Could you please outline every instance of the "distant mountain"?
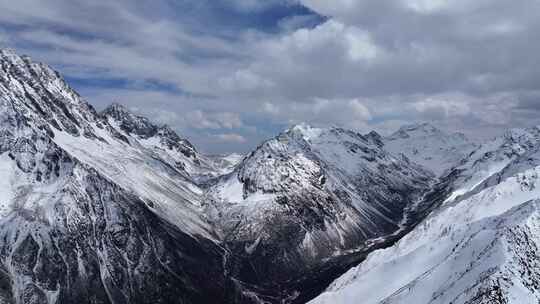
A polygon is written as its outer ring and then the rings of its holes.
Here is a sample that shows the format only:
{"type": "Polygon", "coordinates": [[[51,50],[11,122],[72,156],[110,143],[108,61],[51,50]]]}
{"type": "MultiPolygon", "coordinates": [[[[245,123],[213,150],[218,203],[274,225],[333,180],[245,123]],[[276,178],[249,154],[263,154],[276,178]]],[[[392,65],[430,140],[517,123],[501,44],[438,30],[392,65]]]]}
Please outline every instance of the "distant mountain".
{"type": "Polygon", "coordinates": [[[493,139],[482,144],[472,153],[453,169],[452,175],[454,179],[451,186],[452,194],[447,200],[450,201],[473,190],[484,181],[488,178],[498,173],[514,160],[527,153],[536,149],[540,143],[540,126],[523,129],[513,129],[509,130],[502,136],[493,139]]]}
{"type": "Polygon", "coordinates": [[[423,166],[439,176],[458,164],[464,158],[477,148],[477,144],[472,142],[464,135],[460,133],[455,133],[449,134],[440,130],[428,123],[422,123],[402,127],[396,132],[390,136],[383,139],[385,145],[385,149],[395,154],[403,154],[412,161],[423,166]]]}

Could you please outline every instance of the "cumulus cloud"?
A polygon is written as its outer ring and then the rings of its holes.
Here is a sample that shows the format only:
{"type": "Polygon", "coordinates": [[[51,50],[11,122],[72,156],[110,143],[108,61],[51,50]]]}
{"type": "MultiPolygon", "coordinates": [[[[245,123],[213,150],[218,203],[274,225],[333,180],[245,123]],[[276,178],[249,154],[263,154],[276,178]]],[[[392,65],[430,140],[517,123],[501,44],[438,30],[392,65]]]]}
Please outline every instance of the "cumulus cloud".
{"type": "Polygon", "coordinates": [[[183,119],[188,123],[190,127],[200,129],[228,129],[239,128],[243,126],[242,121],[240,117],[237,113],[226,112],[210,113],[199,110],[196,110],[191,112],[186,113],[183,119]]]}
{"type": "Polygon", "coordinates": [[[220,141],[222,142],[231,143],[237,143],[241,144],[247,142],[247,140],[242,136],[238,134],[230,133],[226,133],[228,134],[221,134],[215,135],[215,138],[220,141]]]}
{"type": "Polygon", "coordinates": [[[386,0],[382,1],[368,0],[235,0],[203,1],[198,5],[160,1],[137,3],[130,1],[72,1],[0,0],[0,21],[12,27],[0,39],[41,60],[52,64],[71,79],[82,82],[81,89],[91,102],[101,107],[112,100],[135,106],[155,119],[169,123],[207,148],[232,150],[241,143],[253,146],[290,124],[304,121],[316,125],[339,125],[364,131],[374,129],[389,132],[403,123],[428,120],[448,129],[459,130],[475,136],[491,135],[509,126],[524,126],[537,123],[540,72],[537,68],[540,43],[529,37],[540,36],[540,2],[532,0],[505,1],[489,0],[386,0]],[[224,18],[214,18],[207,12],[214,2],[247,17],[269,10],[276,5],[288,8],[299,3],[319,15],[293,15],[280,17],[272,31],[237,25],[225,26],[224,18]],[[88,80],[97,78],[113,84],[92,86],[88,80]],[[116,82],[122,82],[122,88],[114,88],[116,82]],[[177,18],[182,11],[191,12],[177,18]]]}
{"type": "Polygon", "coordinates": [[[433,112],[441,115],[445,117],[458,116],[464,116],[470,113],[471,109],[468,103],[462,100],[456,99],[447,99],[443,97],[428,97],[427,99],[415,102],[413,105],[416,110],[422,113],[433,112]]]}

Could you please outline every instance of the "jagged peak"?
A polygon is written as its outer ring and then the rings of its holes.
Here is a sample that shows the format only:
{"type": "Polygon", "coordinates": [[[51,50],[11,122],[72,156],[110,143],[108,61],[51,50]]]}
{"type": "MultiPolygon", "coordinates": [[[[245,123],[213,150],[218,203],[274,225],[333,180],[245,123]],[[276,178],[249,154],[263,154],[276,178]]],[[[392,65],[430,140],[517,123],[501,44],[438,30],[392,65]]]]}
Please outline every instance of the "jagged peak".
{"type": "Polygon", "coordinates": [[[30,60],[30,57],[26,55],[19,55],[14,49],[8,48],[0,48],[0,60],[5,61],[16,62],[20,62],[22,63],[25,59],[26,61],[30,60]]]}
{"type": "Polygon", "coordinates": [[[165,124],[163,125],[159,125],[155,124],[145,117],[135,114],[127,106],[117,103],[113,103],[101,112],[101,117],[113,119],[124,132],[137,135],[143,138],[149,138],[157,135],[163,139],[165,144],[171,148],[176,147],[180,149],[180,145],[182,145],[182,151],[188,151],[184,148],[191,150],[190,155],[196,152],[195,147],[187,140],[181,137],[169,126],[165,124]]]}
{"type": "Polygon", "coordinates": [[[12,59],[16,59],[21,58],[13,49],[9,48],[0,48],[0,58],[2,58],[2,60],[12,59]]]}
{"type": "Polygon", "coordinates": [[[152,137],[158,132],[159,128],[158,126],[153,124],[150,120],[142,116],[136,115],[125,106],[117,103],[113,103],[101,112],[101,115],[106,118],[113,119],[119,126],[122,130],[129,134],[135,134],[144,137],[152,137]]]}
{"type": "Polygon", "coordinates": [[[306,123],[301,123],[293,126],[288,129],[282,133],[291,136],[298,136],[304,140],[308,142],[320,137],[331,134],[335,136],[347,135],[349,136],[362,138],[365,142],[368,139],[361,134],[353,130],[333,125],[328,127],[315,127],[306,123]]]}
{"type": "Polygon", "coordinates": [[[299,135],[305,139],[305,140],[309,140],[317,137],[321,135],[325,130],[326,129],[314,127],[306,123],[299,123],[286,130],[285,133],[297,135],[299,135]]]}
{"type": "MultiPolygon", "coordinates": [[[[30,56],[24,54],[20,55],[13,49],[5,48],[0,50],[0,63],[6,64],[18,67],[19,69],[26,70],[34,73],[30,74],[35,77],[38,76],[44,77],[42,76],[53,78],[65,82],[62,76],[56,71],[48,65],[38,61],[34,61],[30,56]]],[[[67,87],[67,84],[64,85],[67,87]]]]}
{"type": "Polygon", "coordinates": [[[504,133],[503,137],[509,140],[517,141],[520,138],[532,136],[536,136],[540,135],[540,127],[539,125],[527,128],[512,128],[508,130],[504,133]]]}
{"type": "Polygon", "coordinates": [[[397,132],[398,133],[407,133],[407,134],[420,132],[430,134],[441,133],[442,131],[430,123],[426,122],[422,122],[420,123],[416,123],[402,126],[397,132]]]}
{"type": "Polygon", "coordinates": [[[102,111],[101,112],[102,115],[107,116],[113,116],[113,118],[117,118],[116,117],[124,119],[127,118],[141,120],[149,120],[144,117],[136,114],[126,106],[122,104],[115,102],[111,104],[102,111]]]}
{"type": "Polygon", "coordinates": [[[81,98],[79,94],[71,88],[58,72],[45,64],[33,61],[29,56],[19,55],[12,49],[0,49],[0,96],[5,97],[5,101],[13,104],[15,108],[23,109],[28,118],[46,121],[57,130],[65,131],[75,136],[83,134],[88,137],[94,136],[89,124],[97,118],[94,108],[81,98]]]}
{"type": "Polygon", "coordinates": [[[369,141],[380,147],[382,147],[384,144],[383,137],[379,133],[375,131],[372,131],[365,135],[365,136],[368,140],[369,141]]]}
{"type": "Polygon", "coordinates": [[[465,137],[465,135],[461,133],[448,134],[435,126],[431,123],[427,122],[421,122],[419,123],[409,124],[401,127],[394,133],[387,137],[388,140],[406,139],[408,138],[420,136],[450,136],[465,137]]]}

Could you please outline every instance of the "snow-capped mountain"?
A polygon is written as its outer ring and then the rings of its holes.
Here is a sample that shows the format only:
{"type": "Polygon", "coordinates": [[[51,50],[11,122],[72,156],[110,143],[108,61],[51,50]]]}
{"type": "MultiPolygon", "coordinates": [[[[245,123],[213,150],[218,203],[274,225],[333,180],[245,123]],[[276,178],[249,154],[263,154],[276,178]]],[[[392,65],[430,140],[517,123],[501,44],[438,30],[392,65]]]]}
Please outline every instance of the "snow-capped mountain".
{"type": "Polygon", "coordinates": [[[203,192],[185,172],[171,165],[138,142],[138,138],[123,133],[101,116],[64,82],[57,73],[45,65],[33,62],[27,57],[21,57],[10,51],[2,50],[0,54],[0,237],[0,303],[215,303],[215,298],[225,302],[237,302],[236,285],[228,276],[226,258],[229,254],[215,240],[217,234],[201,212],[203,192]]]}
{"type": "Polygon", "coordinates": [[[371,253],[365,261],[334,282],[326,292],[310,303],[351,303],[352,299],[360,298],[365,303],[538,303],[540,299],[538,288],[540,280],[540,269],[538,263],[540,240],[540,191],[538,187],[540,167],[540,150],[537,127],[525,130],[512,130],[504,136],[484,145],[462,164],[459,178],[453,181],[472,182],[467,178],[474,178],[473,187],[466,186],[459,191],[465,192],[460,196],[453,196],[441,207],[392,247],[371,253]]]}
{"type": "Polygon", "coordinates": [[[455,133],[449,134],[435,127],[428,123],[421,123],[402,127],[390,136],[383,139],[385,147],[385,149],[395,154],[403,154],[412,161],[427,168],[439,176],[455,166],[464,158],[477,148],[477,144],[471,142],[463,133],[455,133]]]}
{"type": "Polygon", "coordinates": [[[508,131],[502,136],[498,137],[483,144],[467,157],[463,159],[459,165],[455,167],[451,173],[453,182],[451,184],[452,194],[447,201],[451,201],[473,190],[480,184],[488,178],[499,172],[514,160],[526,153],[536,149],[540,142],[540,127],[536,126],[525,129],[512,129],[508,131]]]}
{"type": "Polygon", "coordinates": [[[411,224],[407,219],[413,218],[423,194],[433,181],[431,174],[404,158],[391,155],[368,138],[355,132],[338,128],[320,129],[298,124],[275,138],[265,142],[243,160],[233,173],[223,177],[207,194],[209,200],[208,211],[222,231],[222,239],[236,252],[247,259],[245,271],[254,273],[252,283],[275,286],[282,285],[303,275],[307,270],[319,267],[323,261],[365,249],[400,231],[411,224]]]}
{"type": "Polygon", "coordinates": [[[314,128],[301,123],[264,142],[248,155],[205,155],[169,127],[158,125],[116,103],[98,113],[51,68],[8,50],[0,50],[0,255],[0,303],[303,303],[317,296],[312,303],[422,303],[539,303],[540,269],[538,262],[540,239],[540,127],[510,130],[503,136],[477,146],[460,134],[447,134],[427,124],[407,126],[386,138],[373,131],[365,135],[339,128],[314,128]]]}
{"type": "Polygon", "coordinates": [[[298,126],[263,144],[250,155],[206,156],[166,126],[159,126],[119,105],[112,105],[99,114],[65,83],[59,74],[45,65],[3,49],[0,54],[0,165],[2,174],[0,204],[0,234],[4,241],[0,251],[1,296],[8,302],[27,303],[70,303],[90,298],[97,303],[147,303],[151,302],[184,303],[249,303],[262,300],[272,303],[300,301],[304,286],[311,288],[309,298],[327,281],[344,270],[344,262],[334,264],[327,261],[365,251],[403,233],[426,208],[420,200],[433,181],[432,175],[408,160],[385,152],[374,138],[342,129],[320,129],[298,126]],[[330,278],[320,278],[319,270],[330,278]],[[291,286],[279,286],[291,281],[291,286]]]}
{"type": "Polygon", "coordinates": [[[182,138],[168,126],[158,126],[149,121],[147,118],[136,115],[131,112],[126,108],[118,104],[113,104],[105,109],[101,114],[118,132],[126,136],[126,138],[136,139],[136,142],[132,142],[152,151],[161,159],[170,164],[179,171],[184,172],[194,181],[198,183],[202,183],[209,179],[231,172],[239,161],[239,156],[235,154],[222,157],[213,156],[211,157],[199,153],[193,145],[187,140],[182,138]]]}

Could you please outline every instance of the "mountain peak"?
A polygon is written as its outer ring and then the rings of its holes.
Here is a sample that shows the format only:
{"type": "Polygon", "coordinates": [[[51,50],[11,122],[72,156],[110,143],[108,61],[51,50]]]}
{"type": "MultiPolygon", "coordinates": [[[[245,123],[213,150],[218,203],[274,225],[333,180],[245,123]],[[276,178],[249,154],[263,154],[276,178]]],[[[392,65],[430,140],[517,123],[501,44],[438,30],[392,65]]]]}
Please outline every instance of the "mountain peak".
{"type": "Polygon", "coordinates": [[[321,135],[324,131],[324,129],[313,127],[310,125],[305,123],[301,123],[295,125],[286,131],[285,133],[287,133],[301,136],[303,139],[308,140],[315,138],[321,135]]]}
{"type": "Polygon", "coordinates": [[[402,126],[399,130],[390,136],[390,139],[407,138],[413,135],[417,134],[428,135],[440,134],[443,132],[431,124],[426,122],[418,123],[407,125],[402,126]]]}
{"type": "Polygon", "coordinates": [[[106,118],[114,120],[123,131],[129,134],[134,134],[144,138],[152,137],[157,133],[159,128],[157,126],[150,122],[150,120],[144,117],[136,115],[132,112],[126,107],[118,103],[114,103],[101,112],[101,115],[106,118]]]}
{"type": "Polygon", "coordinates": [[[372,131],[364,136],[370,141],[375,144],[379,147],[382,147],[384,144],[383,138],[379,133],[375,131],[372,131]]]}
{"type": "Polygon", "coordinates": [[[408,159],[429,169],[437,175],[441,175],[451,168],[456,165],[466,156],[476,148],[476,145],[470,142],[463,134],[459,133],[448,134],[429,123],[415,123],[417,124],[406,125],[402,127],[396,132],[384,140],[386,149],[395,154],[404,154],[408,159]]]}
{"type": "Polygon", "coordinates": [[[92,138],[92,129],[89,124],[95,117],[96,111],[87,103],[67,84],[60,74],[45,64],[32,61],[29,56],[19,56],[14,51],[3,48],[0,52],[0,95],[4,97],[5,102],[9,103],[27,118],[36,121],[45,121],[58,130],[67,132],[75,136],[84,135],[92,138]]]}

